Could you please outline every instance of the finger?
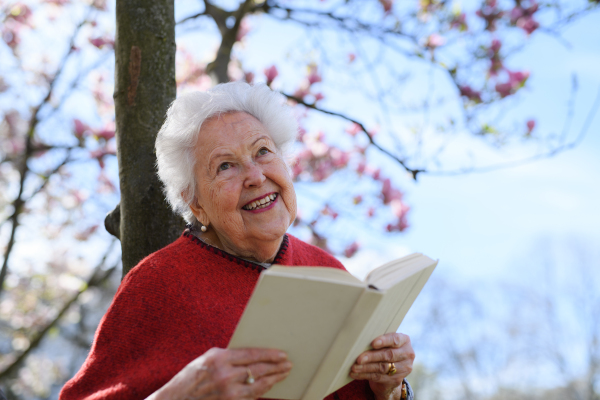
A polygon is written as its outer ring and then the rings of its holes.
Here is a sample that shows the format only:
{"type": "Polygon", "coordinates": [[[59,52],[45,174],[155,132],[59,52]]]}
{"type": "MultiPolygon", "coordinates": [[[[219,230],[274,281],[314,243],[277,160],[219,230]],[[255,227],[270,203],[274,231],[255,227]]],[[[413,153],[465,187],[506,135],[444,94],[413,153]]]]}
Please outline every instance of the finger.
{"type": "Polygon", "coordinates": [[[289,374],[289,371],[282,373],[269,375],[257,380],[255,383],[251,384],[236,385],[238,390],[232,398],[248,398],[255,399],[260,397],[272,388],[272,386],[286,378],[289,374]]]}
{"type": "Polygon", "coordinates": [[[231,365],[247,365],[255,363],[266,362],[276,363],[284,361],[287,359],[287,354],[282,351],[274,349],[249,348],[245,349],[228,349],[227,360],[231,365]]]}
{"type": "Polygon", "coordinates": [[[354,364],[351,369],[352,372],[357,373],[373,373],[386,374],[390,369],[391,363],[387,362],[375,362],[377,363],[361,364],[354,364]]]}
{"type": "Polygon", "coordinates": [[[355,373],[351,372],[350,375],[351,378],[357,380],[367,380],[375,382],[386,383],[396,382],[396,377],[391,377],[385,374],[375,373],[355,373]]]}
{"type": "Polygon", "coordinates": [[[238,381],[243,383],[247,381],[248,377],[248,370],[250,373],[255,380],[257,380],[267,376],[275,374],[286,373],[290,371],[292,367],[292,363],[289,361],[278,363],[259,363],[251,364],[245,367],[235,367],[236,371],[239,376],[238,381]]]}
{"type": "Polygon", "coordinates": [[[389,333],[380,336],[376,338],[372,341],[371,346],[375,349],[379,349],[387,347],[391,347],[398,348],[404,345],[405,343],[410,342],[410,338],[406,335],[401,333],[389,333]]]}
{"type": "Polygon", "coordinates": [[[399,362],[410,359],[415,357],[411,347],[410,349],[398,348],[385,348],[381,350],[374,350],[365,352],[360,355],[357,359],[356,364],[364,364],[380,362],[399,362]]]}
{"type": "MultiPolygon", "coordinates": [[[[390,363],[386,362],[384,363],[373,363],[361,365],[357,364],[353,365],[351,369],[351,373],[377,373],[386,375],[390,369],[390,363]]],[[[408,376],[412,371],[412,362],[406,360],[403,362],[395,362],[396,372],[394,375],[398,374],[403,377],[408,376]]]]}

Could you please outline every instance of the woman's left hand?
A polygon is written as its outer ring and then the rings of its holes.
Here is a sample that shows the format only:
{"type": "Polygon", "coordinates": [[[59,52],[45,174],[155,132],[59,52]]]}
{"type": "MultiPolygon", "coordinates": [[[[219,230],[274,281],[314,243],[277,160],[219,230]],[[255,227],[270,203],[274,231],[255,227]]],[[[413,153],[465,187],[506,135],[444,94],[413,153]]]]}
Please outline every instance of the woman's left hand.
{"type": "Polygon", "coordinates": [[[401,399],[401,386],[404,378],[409,375],[412,370],[413,362],[415,354],[408,336],[400,333],[390,333],[377,337],[371,344],[373,349],[362,353],[357,359],[351,370],[350,377],[359,380],[368,380],[371,388],[378,400],[401,399]],[[388,375],[391,364],[393,362],[397,371],[392,375],[388,375]]]}

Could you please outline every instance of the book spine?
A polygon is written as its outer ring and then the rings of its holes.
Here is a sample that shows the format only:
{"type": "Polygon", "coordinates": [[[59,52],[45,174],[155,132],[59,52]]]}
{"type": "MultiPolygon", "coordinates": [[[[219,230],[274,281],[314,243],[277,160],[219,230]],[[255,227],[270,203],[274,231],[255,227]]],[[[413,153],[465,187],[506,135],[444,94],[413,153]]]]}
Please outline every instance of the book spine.
{"type": "Polygon", "coordinates": [[[383,293],[366,288],[350,313],[328,352],[321,363],[313,379],[302,396],[302,400],[321,400],[336,389],[352,381],[348,374],[358,355],[370,348],[370,332],[366,332],[372,320],[377,317],[375,312],[383,298],[383,293]],[[333,387],[336,383],[339,387],[333,387]]]}

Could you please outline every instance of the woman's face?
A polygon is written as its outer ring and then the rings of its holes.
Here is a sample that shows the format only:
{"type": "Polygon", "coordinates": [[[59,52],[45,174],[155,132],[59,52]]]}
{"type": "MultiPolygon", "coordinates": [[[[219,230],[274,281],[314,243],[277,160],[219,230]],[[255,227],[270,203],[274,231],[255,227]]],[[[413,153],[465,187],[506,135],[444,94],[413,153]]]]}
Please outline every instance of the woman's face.
{"type": "Polygon", "coordinates": [[[195,151],[196,163],[197,203],[191,206],[196,218],[205,225],[209,225],[207,233],[218,237],[218,247],[237,255],[266,262],[274,257],[283,236],[296,216],[296,197],[289,170],[282,156],[263,125],[251,115],[239,112],[225,114],[209,119],[202,125],[195,151]]]}

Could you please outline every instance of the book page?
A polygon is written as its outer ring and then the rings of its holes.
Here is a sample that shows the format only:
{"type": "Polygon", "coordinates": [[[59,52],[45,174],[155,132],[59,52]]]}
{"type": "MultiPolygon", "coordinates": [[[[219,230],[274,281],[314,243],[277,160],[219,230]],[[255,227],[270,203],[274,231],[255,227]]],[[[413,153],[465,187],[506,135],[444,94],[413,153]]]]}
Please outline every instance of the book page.
{"type": "Polygon", "coordinates": [[[396,264],[392,262],[385,265],[383,269],[376,269],[377,273],[368,277],[368,283],[384,291],[392,287],[397,283],[436,262],[430,258],[421,254],[415,253],[408,259],[400,259],[398,263],[396,264]]]}
{"type": "Polygon", "coordinates": [[[399,259],[393,260],[381,266],[374,269],[369,273],[365,279],[365,282],[372,284],[383,279],[385,275],[393,271],[400,269],[404,266],[409,264],[413,260],[421,256],[421,253],[413,253],[399,259]]]}
{"type": "Polygon", "coordinates": [[[350,273],[341,269],[326,267],[293,267],[274,265],[268,269],[270,275],[276,274],[282,276],[299,277],[305,279],[309,279],[324,280],[334,282],[345,282],[349,284],[355,284],[363,286],[366,286],[361,280],[355,277],[350,273]]]}
{"type": "MultiPolygon", "coordinates": [[[[308,386],[342,326],[364,289],[364,284],[359,281],[352,284],[341,282],[334,283],[327,280],[318,280],[313,275],[309,280],[283,273],[277,269],[263,271],[260,279],[229,344],[228,348],[275,348],[285,351],[294,366],[289,376],[283,381],[278,383],[262,397],[281,399],[300,399],[308,386]]],[[[283,267],[289,272],[301,268],[293,267],[283,267]]]]}
{"type": "MultiPolygon", "coordinates": [[[[420,262],[415,265],[419,268],[411,268],[413,272],[409,276],[405,276],[391,288],[383,293],[383,297],[376,309],[372,312],[368,321],[357,336],[353,346],[349,347],[346,358],[339,361],[341,368],[329,389],[321,395],[325,396],[333,392],[351,381],[348,374],[358,355],[371,348],[370,344],[376,337],[386,333],[396,332],[400,324],[438,263],[425,256],[420,256],[420,262]]],[[[359,305],[353,312],[360,312],[359,305]]]]}

